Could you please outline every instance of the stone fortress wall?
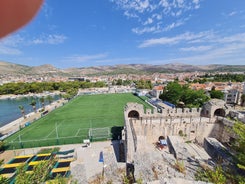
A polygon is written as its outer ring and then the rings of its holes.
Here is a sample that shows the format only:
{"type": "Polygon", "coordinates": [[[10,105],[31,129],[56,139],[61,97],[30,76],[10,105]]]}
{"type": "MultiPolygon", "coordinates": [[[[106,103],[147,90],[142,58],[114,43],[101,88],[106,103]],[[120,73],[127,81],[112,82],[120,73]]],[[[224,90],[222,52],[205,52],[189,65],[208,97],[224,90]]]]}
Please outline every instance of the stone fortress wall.
{"type": "Polygon", "coordinates": [[[230,138],[229,131],[227,131],[227,127],[230,128],[232,123],[226,120],[228,122],[224,123],[222,122],[226,119],[219,118],[218,120],[217,116],[225,116],[229,111],[229,110],[222,101],[212,101],[207,103],[201,108],[195,108],[191,109],[187,108],[179,108],[163,109],[161,113],[157,112],[157,109],[154,109],[153,112],[149,109],[144,110],[143,105],[135,103],[128,103],[124,109],[125,125],[124,136],[126,147],[127,158],[126,158],[128,162],[132,161],[135,153],[143,151],[147,147],[146,144],[152,144],[158,141],[159,136],[163,136],[180,135],[187,141],[191,141],[203,145],[203,141],[205,137],[213,137],[219,140],[225,141],[229,142],[230,138]]]}

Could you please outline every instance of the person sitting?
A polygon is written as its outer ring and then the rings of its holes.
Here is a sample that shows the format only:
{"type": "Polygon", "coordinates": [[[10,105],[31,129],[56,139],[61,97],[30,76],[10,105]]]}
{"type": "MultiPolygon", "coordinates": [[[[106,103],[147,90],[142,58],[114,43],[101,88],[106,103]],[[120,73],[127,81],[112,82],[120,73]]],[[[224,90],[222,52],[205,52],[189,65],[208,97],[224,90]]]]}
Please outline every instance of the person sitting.
{"type": "Polygon", "coordinates": [[[166,147],[167,147],[167,142],[164,136],[160,136],[159,139],[158,144],[158,148],[161,150],[166,147]]]}
{"type": "Polygon", "coordinates": [[[166,146],[167,146],[167,141],[165,139],[161,139],[160,142],[161,145],[166,146]]]}

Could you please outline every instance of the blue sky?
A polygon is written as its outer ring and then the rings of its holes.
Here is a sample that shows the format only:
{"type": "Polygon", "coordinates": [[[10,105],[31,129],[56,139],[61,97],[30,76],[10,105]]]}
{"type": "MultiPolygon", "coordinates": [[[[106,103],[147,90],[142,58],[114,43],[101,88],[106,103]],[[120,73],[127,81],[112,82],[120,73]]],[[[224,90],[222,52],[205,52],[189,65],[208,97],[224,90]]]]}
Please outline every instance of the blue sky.
{"type": "Polygon", "coordinates": [[[21,29],[5,38],[0,40],[0,60],[32,66],[36,66],[44,64],[51,64],[58,68],[80,67],[110,65],[125,64],[151,64],[182,63],[199,65],[214,64],[245,64],[245,0],[74,0],[70,1],[64,0],[46,0],[38,14],[31,22],[21,29]]]}

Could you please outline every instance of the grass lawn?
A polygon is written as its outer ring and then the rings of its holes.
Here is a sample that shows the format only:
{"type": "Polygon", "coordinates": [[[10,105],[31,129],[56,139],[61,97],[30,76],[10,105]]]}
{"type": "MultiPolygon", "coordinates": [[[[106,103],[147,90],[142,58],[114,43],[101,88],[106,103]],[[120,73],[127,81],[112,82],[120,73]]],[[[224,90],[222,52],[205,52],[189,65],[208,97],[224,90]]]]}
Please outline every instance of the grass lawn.
{"type": "Polygon", "coordinates": [[[133,94],[128,93],[126,94],[110,94],[88,95],[79,96],[63,106],[51,112],[45,116],[30,125],[30,126],[23,129],[5,140],[9,149],[13,149],[25,147],[29,147],[46,146],[58,144],[79,143],[84,139],[88,138],[88,132],[89,128],[96,128],[109,127],[108,129],[109,133],[113,133],[113,131],[120,127],[124,125],[123,109],[127,102],[136,102],[141,103],[147,108],[152,109],[152,107],[150,106],[141,99],[133,94]]]}

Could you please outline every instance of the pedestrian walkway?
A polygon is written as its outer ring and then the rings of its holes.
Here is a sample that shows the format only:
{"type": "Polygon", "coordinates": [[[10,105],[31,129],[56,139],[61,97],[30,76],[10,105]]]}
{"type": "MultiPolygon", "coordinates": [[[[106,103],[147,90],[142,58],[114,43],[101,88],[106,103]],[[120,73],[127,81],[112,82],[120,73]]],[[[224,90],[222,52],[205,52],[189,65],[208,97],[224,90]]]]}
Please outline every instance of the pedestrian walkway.
{"type": "MultiPolygon", "coordinates": [[[[40,150],[44,148],[48,148],[59,147],[61,152],[73,149],[76,151],[68,155],[56,155],[62,157],[70,157],[72,156],[75,160],[70,164],[72,178],[82,184],[88,183],[89,180],[91,180],[98,175],[101,176],[103,171],[104,171],[105,176],[110,177],[115,176],[113,177],[117,177],[115,170],[116,171],[118,167],[117,163],[117,159],[118,155],[115,155],[119,152],[116,150],[115,152],[114,149],[116,148],[115,143],[113,145],[112,141],[106,141],[102,142],[93,142],[89,147],[84,144],[59,145],[47,147],[31,148],[18,150],[14,150],[8,151],[13,156],[5,160],[6,163],[15,156],[22,155],[37,154],[40,150]],[[99,162],[101,151],[103,154],[104,162],[99,162]]],[[[5,159],[1,153],[0,155],[0,159],[5,159]]]]}
{"type": "MultiPolygon", "coordinates": [[[[6,135],[16,133],[14,132],[19,131],[20,127],[24,127],[27,122],[29,122],[31,123],[38,119],[42,117],[42,112],[39,111],[42,109],[38,109],[37,112],[32,112],[26,115],[26,118],[24,118],[22,117],[2,127],[0,127],[0,134],[2,135],[6,135]]],[[[59,100],[54,102],[46,106],[45,105],[45,110],[49,112],[61,106],[65,103],[67,102],[67,100],[61,99],[59,100]]]]}

